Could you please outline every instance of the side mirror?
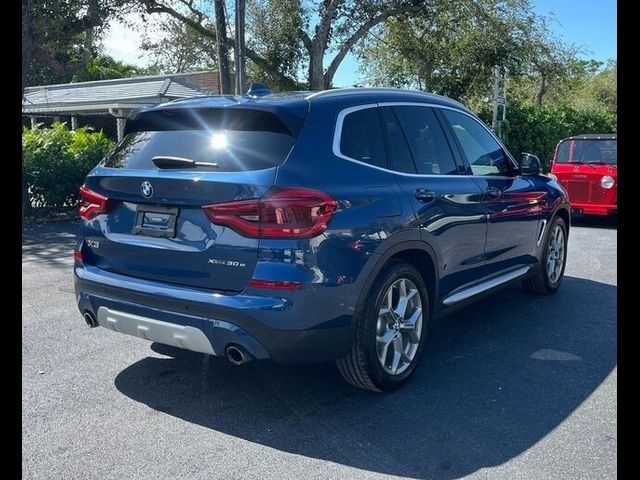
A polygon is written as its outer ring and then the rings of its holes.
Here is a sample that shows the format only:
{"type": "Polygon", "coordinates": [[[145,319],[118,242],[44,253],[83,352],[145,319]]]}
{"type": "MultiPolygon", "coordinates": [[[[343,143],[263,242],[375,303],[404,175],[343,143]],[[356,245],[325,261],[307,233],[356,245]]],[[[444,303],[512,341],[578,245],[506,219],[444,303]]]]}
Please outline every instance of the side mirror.
{"type": "Polygon", "coordinates": [[[535,155],[528,153],[523,152],[521,155],[520,165],[522,174],[527,175],[539,175],[542,171],[542,165],[540,159],[535,155]]]}

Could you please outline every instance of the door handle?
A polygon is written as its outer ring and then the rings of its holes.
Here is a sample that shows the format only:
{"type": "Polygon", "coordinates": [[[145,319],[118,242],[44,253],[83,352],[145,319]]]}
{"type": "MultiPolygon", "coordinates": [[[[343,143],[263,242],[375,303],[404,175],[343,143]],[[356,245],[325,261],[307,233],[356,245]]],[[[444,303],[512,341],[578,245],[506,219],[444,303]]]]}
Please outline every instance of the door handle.
{"type": "Polygon", "coordinates": [[[488,197],[491,198],[498,198],[502,195],[502,191],[496,187],[492,186],[489,186],[486,191],[488,197]]]}
{"type": "Polygon", "coordinates": [[[419,201],[425,203],[429,202],[435,199],[436,197],[436,193],[432,191],[429,191],[425,189],[420,189],[420,188],[415,190],[415,198],[419,201]]]}

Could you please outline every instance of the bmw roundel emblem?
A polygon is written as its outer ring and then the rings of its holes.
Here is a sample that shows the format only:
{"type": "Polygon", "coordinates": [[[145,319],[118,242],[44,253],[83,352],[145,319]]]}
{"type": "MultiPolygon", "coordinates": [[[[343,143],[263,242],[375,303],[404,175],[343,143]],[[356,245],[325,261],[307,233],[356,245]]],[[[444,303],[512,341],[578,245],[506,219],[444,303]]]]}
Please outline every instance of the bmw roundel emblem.
{"type": "Polygon", "coordinates": [[[144,197],[148,198],[152,197],[153,193],[153,188],[150,182],[148,181],[143,181],[141,185],[141,191],[144,197]]]}

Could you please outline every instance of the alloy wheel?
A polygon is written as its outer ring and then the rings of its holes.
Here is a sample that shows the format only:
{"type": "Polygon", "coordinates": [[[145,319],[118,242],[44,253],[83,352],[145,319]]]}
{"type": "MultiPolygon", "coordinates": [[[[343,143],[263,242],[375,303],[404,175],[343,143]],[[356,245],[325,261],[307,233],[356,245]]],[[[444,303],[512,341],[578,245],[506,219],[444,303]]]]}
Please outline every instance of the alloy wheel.
{"type": "Polygon", "coordinates": [[[422,301],[417,286],[407,278],[399,278],[385,292],[378,316],[376,331],[376,347],[379,361],[384,370],[391,375],[398,375],[402,373],[409,367],[415,356],[419,346],[422,329],[422,301]]]}
{"type": "Polygon", "coordinates": [[[562,269],[564,264],[566,248],[565,247],[565,235],[560,225],[556,225],[551,234],[548,247],[547,262],[547,275],[550,282],[554,284],[558,281],[562,273],[562,269]]]}

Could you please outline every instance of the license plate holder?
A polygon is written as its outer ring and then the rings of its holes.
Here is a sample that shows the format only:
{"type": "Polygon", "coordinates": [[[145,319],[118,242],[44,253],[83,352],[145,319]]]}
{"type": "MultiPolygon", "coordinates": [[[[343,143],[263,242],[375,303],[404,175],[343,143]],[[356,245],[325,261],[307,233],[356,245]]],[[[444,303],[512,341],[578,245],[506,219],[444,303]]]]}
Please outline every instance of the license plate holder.
{"type": "Polygon", "coordinates": [[[133,233],[155,237],[173,238],[175,235],[175,228],[178,212],[178,207],[168,207],[153,205],[138,204],[136,208],[136,218],[133,233]]]}

